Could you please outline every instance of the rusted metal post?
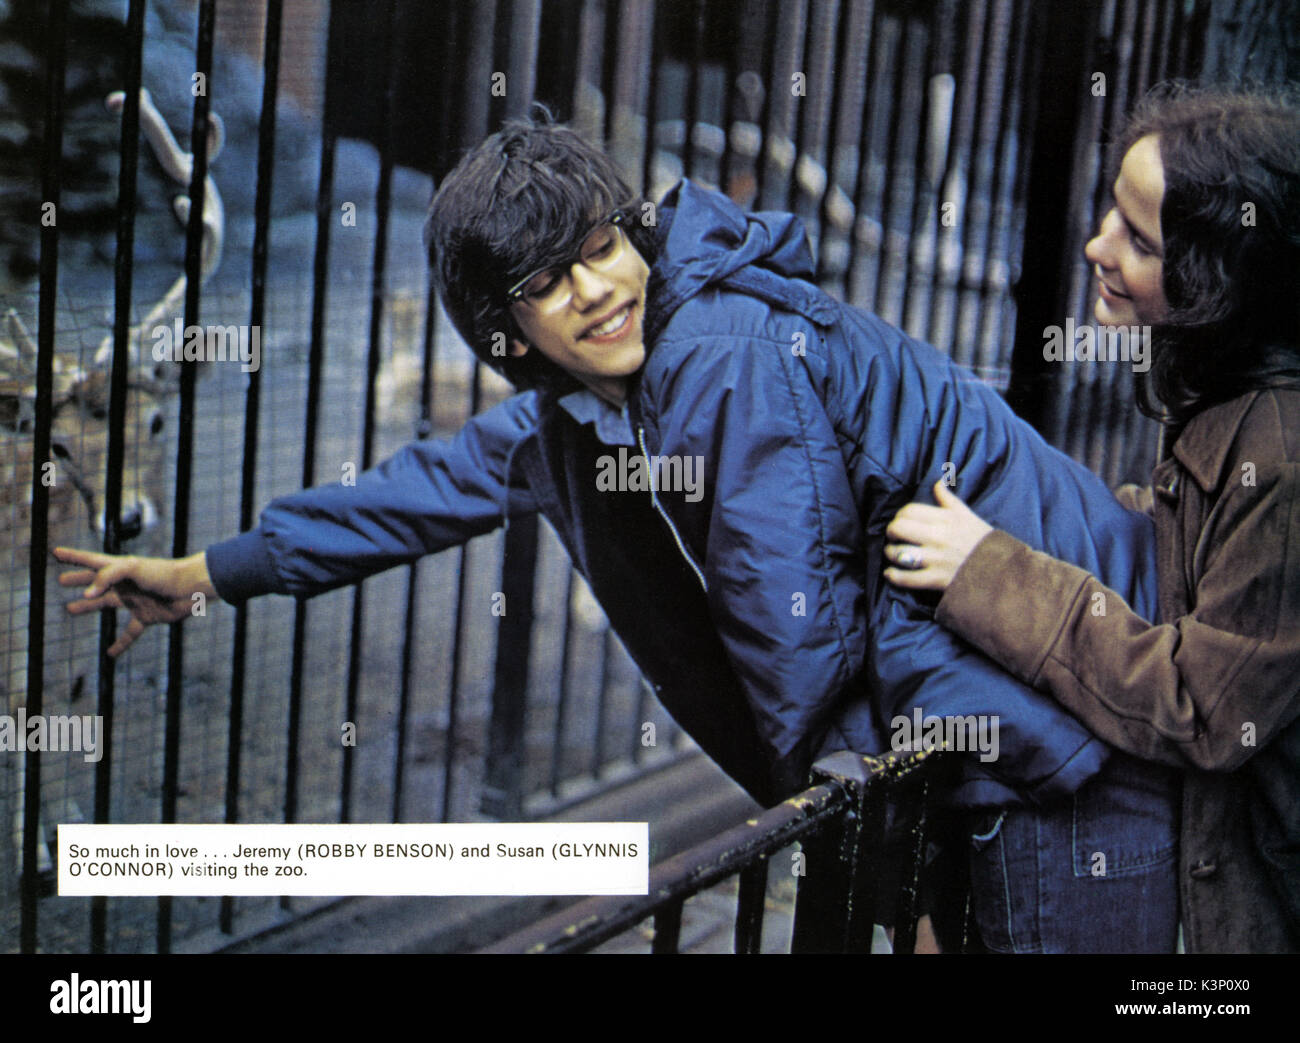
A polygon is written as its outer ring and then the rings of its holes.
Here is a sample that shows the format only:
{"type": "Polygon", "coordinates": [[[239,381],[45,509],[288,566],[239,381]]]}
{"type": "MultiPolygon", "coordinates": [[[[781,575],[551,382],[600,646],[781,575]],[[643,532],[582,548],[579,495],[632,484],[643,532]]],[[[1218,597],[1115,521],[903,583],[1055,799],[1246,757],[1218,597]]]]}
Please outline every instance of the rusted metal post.
{"type": "Polygon", "coordinates": [[[877,840],[883,834],[884,806],[878,795],[879,780],[887,769],[883,760],[842,751],[820,760],[813,768],[814,783],[837,782],[850,794],[850,806],[835,826],[802,843],[804,859],[796,903],[791,952],[870,952],[879,854],[877,840]]]}

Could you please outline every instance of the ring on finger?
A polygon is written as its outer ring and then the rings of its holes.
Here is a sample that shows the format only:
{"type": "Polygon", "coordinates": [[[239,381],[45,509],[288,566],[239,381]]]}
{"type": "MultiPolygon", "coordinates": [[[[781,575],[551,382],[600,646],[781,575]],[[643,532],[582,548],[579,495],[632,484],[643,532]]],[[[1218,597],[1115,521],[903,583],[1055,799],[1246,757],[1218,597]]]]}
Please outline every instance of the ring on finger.
{"type": "Polygon", "coordinates": [[[922,561],[920,553],[918,550],[908,548],[901,550],[898,554],[898,564],[904,568],[914,570],[922,567],[922,561]]]}

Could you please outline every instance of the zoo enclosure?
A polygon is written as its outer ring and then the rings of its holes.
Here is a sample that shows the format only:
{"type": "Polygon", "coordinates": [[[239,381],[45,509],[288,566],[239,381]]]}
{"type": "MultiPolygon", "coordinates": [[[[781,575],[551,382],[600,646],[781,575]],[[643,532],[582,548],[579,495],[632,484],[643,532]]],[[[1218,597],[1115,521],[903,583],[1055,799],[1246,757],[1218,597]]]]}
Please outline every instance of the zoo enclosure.
{"type": "MultiPolygon", "coordinates": [[[[1212,5],[1186,0],[1038,4],[1027,0],[803,0],[482,0],[460,3],[129,1],[125,20],[104,20],[111,3],[13,0],[5,32],[37,56],[34,68],[3,69],[10,98],[24,101],[41,178],[28,197],[101,219],[36,225],[34,204],[19,216],[40,258],[10,256],[7,301],[37,320],[38,359],[31,438],[33,462],[53,459],[55,355],[69,352],[81,363],[111,317],[112,343],[102,494],[104,550],[124,550],[122,464],[139,432],[127,428],[129,328],[169,261],[187,273],[182,325],[242,319],[264,331],[264,370],[200,374],[185,364],[163,408],[170,441],[163,551],[179,556],[248,526],[269,496],[367,466],[408,437],[431,437],[481,407],[492,390],[439,315],[418,257],[422,202],[461,151],[536,99],[609,147],[633,183],[656,197],[680,175],[719,185],[745,206],[790,209],[806,219],[823,285],[972,365],[1055,442],[1112,480],[1140,475],[1155,450],[1152,428],[1136,420],[1126,372],[1045,364],[1041,329],[1090,312],[1081,249],[1104,192],[1101,143],[1131,100],[1157,79],[1201,68],[1212,5]],[[139,157],[140,86],[149,87],[175,126],[189,126],[194,168],[183,248],[150,213],[154,166],[139,157]],[[84,110],[118,88],[126,91],[111,177],[96,186],[78,139],[84,110]],[[227,202],[226,257],[217,278],[203,286],[203,216],[208,173],[227,202]],[[247,161],[207,161],[209,112],[227,115],[227,148],[247,161]]],[[[8,948],[95,951],[208,947],[308,909],[308,902],[194,899],[53,901],[50,872],[33,872],[53,821],[340,821],[536,815],[581,791],[671,761],[683,747],[612,636],[592,615],[550,532],[534,523],[293,608],[214,606],[208,622],[157,636],[116,667],[102,655],[118,622],[105,612],[89,681],[82,680],[72,641],[45,641],[55,617],[46,547],[51,494],[32,469],[30,536],[10,565],[26,574],[31,610],[5,636],[26,670],[24,690],[7,677],[8,699],[35,714],[95,705],[112,738],[94,769],[27,752],[23,787],[6,771],[0,795],[22,815],[20,850],[0,868],[0,922],[8,948]],[[355,724],[365,741],[340,745],[339,722],[355,724]],[[656,749],[641,745],[647,720],[663,735],[656,749]],[[491,594],[503,594],[510,613],[490,615],[491,594]]]]}

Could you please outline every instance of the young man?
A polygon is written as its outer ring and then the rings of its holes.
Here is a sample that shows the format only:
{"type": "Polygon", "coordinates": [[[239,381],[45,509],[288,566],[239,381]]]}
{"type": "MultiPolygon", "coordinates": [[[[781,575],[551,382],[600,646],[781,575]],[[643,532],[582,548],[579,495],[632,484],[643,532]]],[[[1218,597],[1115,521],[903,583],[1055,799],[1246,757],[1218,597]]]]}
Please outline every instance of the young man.
{"type": "MultiPolygon", "coordinates": [[[[986,743],[966,756],[954,803],[980,810],[1024,803],[1049,806],[1075,823],[1073,844],[1050,875],[1065,922],[1042,926],[1039,948],[1173,949],[1173,780],[1168,771],[1115,756],[1067,714],[934,625],[931,603],[882,582],[884,527],[900,506],[943,479],[1001,528],[1100,574],[1141,613],[1155,604],[1151,522],[1122,508],[1095,477],[1043,443],[989,388],[878,318],[835,301],[815,287],[804,228],[789,214],[744,214],[725,198],[684,181],[656,208],[635,199],[606,157],[566,128],[517,122],[485,141],[444,180],[431,209],[426,235],[441,298],[468,344],[522,393],[474,419],[449,443],[414,443],[349,486],[328,486],[275,500],[256,529],[175,564],[61,551],[62,559],[93,567],[64,581],[91,584],[72,611],[123,605],[134,615],[113,651],[121,651],[148,623],[184,617],[196,588],[236,602],[261,593],[317,593],[469,539],[529,510],[546,515],[663,704],[720,765],[765,804],[801,789],[816,756],[841,749],[878,753],[924,718],[983,721],[986,743]],[[1087,871],[1097,850],[1106,856],[1105,888],[1087,871]],[[1152,910],[1150,922],[1134,926],[1133,908],[1152,910]]],[[[1035,890],[1044,870],[1011,866],[1005,888],[1035,890]]]]}

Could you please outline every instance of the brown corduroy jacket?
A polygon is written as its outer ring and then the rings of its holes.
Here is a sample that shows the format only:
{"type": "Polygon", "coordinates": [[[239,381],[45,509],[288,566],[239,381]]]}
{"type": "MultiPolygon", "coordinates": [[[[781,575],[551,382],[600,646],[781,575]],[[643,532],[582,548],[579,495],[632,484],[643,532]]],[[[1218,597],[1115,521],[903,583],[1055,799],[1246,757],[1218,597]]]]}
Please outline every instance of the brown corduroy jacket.
{"type": "Polygon", "coordinates": [[[939,605],[935,617],[1030,684],[1051,693],[1101,738],[1136,756],[1185,767],[1178,870],[1184,938],[1188,952],[1300,952],[1300,389],[1269,389],[1204,410],[1187,424],[1168,459],[1156,468],[1151,489],[1121,489],[1120,499],[1153,515],[1157,532],[1160,622],[1151,626],[1086,572],[1035,551],[998,530],[985,537],[959,570],[939,605]]]}

